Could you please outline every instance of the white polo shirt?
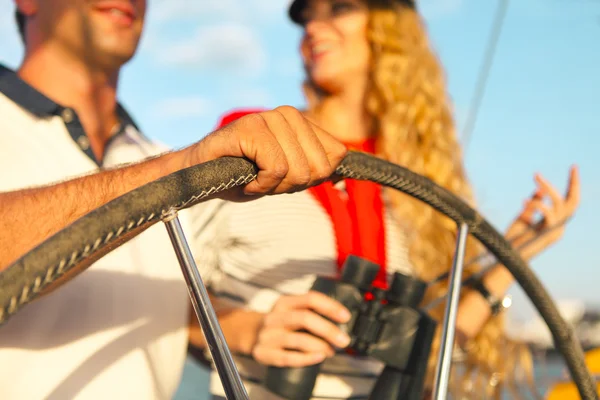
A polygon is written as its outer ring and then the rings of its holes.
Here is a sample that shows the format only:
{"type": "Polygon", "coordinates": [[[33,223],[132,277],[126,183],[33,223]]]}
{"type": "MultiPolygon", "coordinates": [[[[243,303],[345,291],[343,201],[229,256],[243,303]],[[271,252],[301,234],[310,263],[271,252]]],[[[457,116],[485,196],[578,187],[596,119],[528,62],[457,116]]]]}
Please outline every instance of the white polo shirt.
{"type": "MultiPolygon", "coordinates": [[[[187,343],[188,301],[187,289],[164,226],[158,223],[128,243],[102,258],[86,271],[54,292],[28,305],[0,328],[0,400],[71,399],[170,399],[178,387],[186,355],[187,343]]],[[[13,71],[0,67],[0,192],[55,182],[117,164],[139,160],[165,150],[141,135],[124,109],[119,107],[122,129],[110,140],[102,164],[98,163],[90,148],[88,139],[75,112],[55,103],[25,83],[13,71]]]]}

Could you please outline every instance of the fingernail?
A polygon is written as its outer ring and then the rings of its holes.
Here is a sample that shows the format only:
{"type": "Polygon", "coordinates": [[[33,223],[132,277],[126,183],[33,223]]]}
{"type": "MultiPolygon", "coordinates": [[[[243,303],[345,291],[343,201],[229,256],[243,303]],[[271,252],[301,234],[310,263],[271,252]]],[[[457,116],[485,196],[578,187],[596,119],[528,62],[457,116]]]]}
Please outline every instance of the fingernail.
{"type": "Polygon", "coordinates": [[[315,362],[321,362],[325,360],[326,356],[325,354],[320,353],[316,353],[313,358],[315,362]]]}
{"type": "Polygon", "coordinates": [[[344,308],[338,314],[341,321],[342,322],[346,322],[351,318],[351,314],[348,310],[344,308]]]}
{"type": "Polygon", "coordinates": [[[336,340],[336,344],[337,343],[339,347],[347,347],[350,343],[350,337],[345,333],[341,333],[337,336],[336,340]]]}

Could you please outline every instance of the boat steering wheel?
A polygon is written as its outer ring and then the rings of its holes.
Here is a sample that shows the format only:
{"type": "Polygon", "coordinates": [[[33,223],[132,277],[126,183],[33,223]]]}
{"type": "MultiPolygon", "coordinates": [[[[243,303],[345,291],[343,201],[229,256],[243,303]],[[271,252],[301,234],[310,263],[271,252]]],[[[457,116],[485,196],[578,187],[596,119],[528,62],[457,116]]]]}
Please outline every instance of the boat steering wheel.
{"type": "MultiPolygon", "coordinates": [[[[142,186],[92,211],[45,241],[16,261],[0,274],[0,324],[4,323],[28,303],[40,295],[43,290],[67,273],[80,273],[101,257],[161,220],[165,223],[183,271],[193,305],[209,344],[216,367],[228,397],[236,399],[248,398],[220,328],[206,291],[195,265],[177,218],[177,211],[207,200],[224,191],[248,183],[256,178],[258,170],[254,164],[242,158],[225,157],[182,170],[142,186]]],[[[350,152],[334,172],[338,177],[372,181],[400,191],[424,202],[456,222],[459,230],[455,260],[450,279],[450,293],[442,330],[443,339],[436,374],[435,399],[446,398],[456,317],[456,310],[460,288],[465,240],[468,233],[472,235],[510,271],[543,318],[553,336],[556,347],[564,357],[570,373],[582,399],[598,399],[595,382],[586,366],[583,351],[570,327],[561,317],[555,304],[542,284],[526,263],[499,232],[477,212],[453,194],[424,177],[394,164],[363,153],[350,152]]]]}

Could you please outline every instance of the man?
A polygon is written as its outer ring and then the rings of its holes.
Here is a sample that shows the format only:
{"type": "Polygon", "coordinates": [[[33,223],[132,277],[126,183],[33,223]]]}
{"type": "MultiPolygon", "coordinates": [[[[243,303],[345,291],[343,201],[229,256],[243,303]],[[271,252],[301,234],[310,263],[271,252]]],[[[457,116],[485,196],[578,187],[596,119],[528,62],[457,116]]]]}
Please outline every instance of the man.
{"type": "MultiPolygon", "coordinates": [[[[222,156],[244,156],[256,162],[260,170],[258,178],[243,189],[246,194],[261,195],[298,191],[329,176],[345,154],[345,147],[301,116],[297,110],[287,107],[243,118],[187,148],[140,161],[163,150],[142,135],[116,97],[120,68],[134,55],[142,30],[146,6],[145,0],[16,0],[26,48],[23,61],[16,72],[0,67],[0,168],[0,272],[28,250],[79,217],[126,192],[172,172],[222,156]]],[[[25,307],[0,329],[0,399],[107,399],[169,399],[177,388],[186,352],[190,314],[187,292],[165,230],[160,223],[103,258],[73,280],[25,307]]],[[[241,192],[236,199],[248,199],[241,192]]]]}

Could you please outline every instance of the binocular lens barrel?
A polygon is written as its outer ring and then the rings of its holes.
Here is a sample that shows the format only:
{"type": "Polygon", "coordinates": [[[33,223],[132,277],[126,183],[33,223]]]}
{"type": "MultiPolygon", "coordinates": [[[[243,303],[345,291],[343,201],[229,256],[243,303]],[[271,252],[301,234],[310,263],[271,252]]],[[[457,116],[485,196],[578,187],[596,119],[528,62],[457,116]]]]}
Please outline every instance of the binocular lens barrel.
{"type": "Polygon", "coordinates": [[[393,279],[386,297],[390,301],[402,306],[417,308],[424,297],[427,287],[427,283],[416,278],[412,277],[396,272],[393,279]]]}
{"type": "Polygon", "coordinates": [[[380,266],[367,260],[351,255],[346,259],[341,279],[342,282],[350,284],[362,291],[367,291],[371,290],[371,286],[379,271],[380,266]]]}

